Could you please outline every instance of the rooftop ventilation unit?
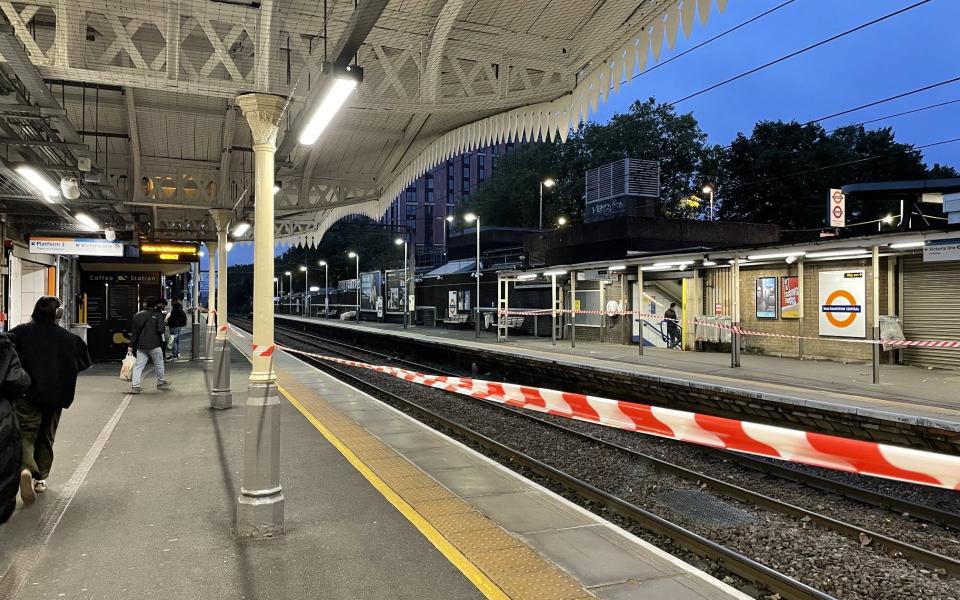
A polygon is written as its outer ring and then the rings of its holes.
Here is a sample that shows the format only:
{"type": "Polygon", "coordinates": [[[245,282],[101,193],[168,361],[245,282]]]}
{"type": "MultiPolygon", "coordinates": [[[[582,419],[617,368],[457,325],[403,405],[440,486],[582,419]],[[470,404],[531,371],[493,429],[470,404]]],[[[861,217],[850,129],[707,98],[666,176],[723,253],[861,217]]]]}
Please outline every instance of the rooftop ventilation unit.
{"type": "Polygon", "coordinates": [[[660,190],[660,169],[658,161],[653,161],[627,158],[590,170],[586,172],[586,211],[585,220],[589,222],[627,216],[637,216],[654,217],[656,213],[660,190]]]}

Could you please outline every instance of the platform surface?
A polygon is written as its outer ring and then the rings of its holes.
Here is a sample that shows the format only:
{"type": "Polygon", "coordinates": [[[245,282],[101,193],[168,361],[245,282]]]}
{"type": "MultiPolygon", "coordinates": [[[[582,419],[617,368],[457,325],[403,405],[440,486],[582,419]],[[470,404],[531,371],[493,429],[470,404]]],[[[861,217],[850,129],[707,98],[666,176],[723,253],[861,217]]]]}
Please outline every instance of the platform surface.
{"type": "Polygon", "coordinates": [[[208,410],[208,374],[189,361],[167,366],[173,390],[158,393],[148,372],[142,395],[130,396],[117,376],[119,365],[99,365],[80,379],[76,404],[63,414],[49,490],[33,507],[19,507],[10,522],[0,528],[0,597],[106,599],[135,598],[408,599],[651,599],[692,600],[747,597],[731,588],[366,395],[281,352],[277,354],[277,368],[285,400],[282,405],[281,481],[286,502],[286,533],[278,539],[243,544],[233,534],[236,500],[241,482],[243,409],[249,365],[242,353],[234,349],[232,365],[233,409],[221,411],[208,410]]]}
{"type": "Polygon", "coordinates": [[[278,315],[278,320],[309,321],[342,328],[359,328],[382,334],[406,336],[463,347],[481,346],[486,350],[568,364],[628,373],[696,386],[717,388],[771,401],[808,406],[825,406],[836,410],[960,432],[960,398],[955,391],[960,382],[960,371],[934,370],[902,365],[881,365],[881,384],[873,384],[871,365],[809,360],[742,354],[741,368],[731,369],[729,354],[679,351],[645,347],[643,356],[639,356],[637,346],[608,343],[577,342],[576,348],[571,348],[569,340],[558,341],[554,347],[550,339],[518,335],[498,344],[495,334],[483,331],[478,339],[473,330],[448,329],[441,327],[414,327],[404,330],[401,325],[365,321],[357,322],[278,315]]]}
{"type": "Polygon", "coordinates": [[[235,407],[229,411],[209,411],[205,373],[190,363],[167,365],[173,390],[157,394],[148,373],[141,396],[127,397],[123,392],[129,385],[117,379],[118,365],[102,365],[81,376],[76,403],[63,414],[49,490],[34,506],[17,510],[9,523],[0,527],[0,592],[15,579],[25,578],[18,600],[69,598],[82,599],[328,599],[391,598],[448,600],[452,598],[477,599],[484,596],[317,433],[313,426],[288,403],[283,405],[282,474],[286,504],[286,534],[279,540],[242,544],[232,534],[242,466],[243,403],[249,366],[245,358],[234,352],[232,385],[235,407]],[[65,511],[65,488],[91,451],[95,459],[65,511]],[[97,455],[95,440],[119,410],[119,419],[97,455]],[[63,515],[53,531],[48,520],[63,515]]]}

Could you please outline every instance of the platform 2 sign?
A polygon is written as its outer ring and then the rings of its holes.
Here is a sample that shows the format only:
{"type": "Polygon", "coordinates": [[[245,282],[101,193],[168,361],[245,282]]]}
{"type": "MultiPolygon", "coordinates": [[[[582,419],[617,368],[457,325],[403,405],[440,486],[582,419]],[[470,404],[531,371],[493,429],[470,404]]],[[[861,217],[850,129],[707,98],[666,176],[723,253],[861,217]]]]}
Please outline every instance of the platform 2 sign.
{"type": "Polygon", "coordinates": [[[820,272],[819,277],[819,334],[824,336],[865,338],[866,333],[866,299],[865,270],[857,270],[820,272]]]}
{"type": "Polygon", "coordinates": [[[90,256],[105,256],[122,257],[124,252],[122,243],[118,241],[109,241],[104,239],[94,238],[34,237],[29,239],[29,251],[33,254],[44,254],[90,256]]]}

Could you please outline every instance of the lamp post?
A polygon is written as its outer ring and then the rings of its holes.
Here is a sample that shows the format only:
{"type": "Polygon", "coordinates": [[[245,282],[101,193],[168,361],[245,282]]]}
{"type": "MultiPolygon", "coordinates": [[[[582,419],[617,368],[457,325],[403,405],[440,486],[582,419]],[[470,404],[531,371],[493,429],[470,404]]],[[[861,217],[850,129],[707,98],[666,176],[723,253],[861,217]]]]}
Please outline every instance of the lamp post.
{"type": "Polygon", "coordinates": [[[276,277],[274,277],[274,282],[275,294],[274,294],[277,299],[277,302],[279,302],[280,294],[281,296],[280,292],[279,279],[276,277]]]}
{"type": "Polygon", "coordinates": [[[476,337],[480,338],[480,246],[480,217],[473,213],[467,213],[463,219],[468,223],[476,222],[476,263],[475,267],[476,287],[476,296],[474,300],[474,305],[476,308],[476,317],[475,321],[476,337]]]}
{"type": "Polygon", "coordinates": [[[545,187],[549,189],[554,187],[556,183],[554,179],[550,178],[546,178],[540,182],[539,191],[539,225],[538,227],[541,232],[543,229],[543,191],[545,187]]]}
{"type": "Polygon", "coordinates": [[[557,221],[558,227],[562,227],[566,225],[568,221],[567,221],[566,217],[560,216],[557,221]]]}
{"type": "Polygon", "coordinates": [[[404,297],[402,302],[403,312],[403,328],[406,329],[408,328],[409,313],[407,288],[408,282],[408,259],[409,255],[408,250],[408,244],[406,240],[402,238],[395,238],[395,244],[403,246],[404,252],[404,260],[403,291],[404,297]]]}
{"type": "Polygon", "coordinates": [[[444,220],[444,259],[446,260],[448,253],[448,246],[449,226],[453,223],[454,219],[454,215],[448,215],[444,220]]]}
{"type": "Polygon", "coordinates": [[[324,315],[325,319],[329,313],[329,297],[328,274],[328,263],[324,260],[320,260],[318,265],[324,267],[325,275],[324,281],[325,283],[324,288],[325,292],[324,315]]]}
{"type": "Polygon", "coordinates": [[[305,316],[310,316],[309,305],[309,268],[304,265],[300,265],[300,271],[305,273],[305,288],[304,310],[306,314],[305,316]]]}
{"type": "Polygon", "coordinates": [[[702,191],[705,194],[709,194],[709,220],[712,221],[714,220],[714,194],[715,190],[712,184],[707,184],[703,186],[702,191]]]}
{"type": "Polygon", "coordinates": [[[359,254],[351,250],[348,254],[349,258],[356,258],[356,280],[357,284],[356,291],[356,322],[359,323],[360,317],[360,284],[359,261],[359,254]]]}
{"type": "MultiPolygon", "coordinates": [[[[288,296],[292,296],[293,287],[292,278],[292,271],[285,271],[284,275],[289,278],[289,287],[287,292],[288,296]]],[[[289,314],[292,314],[292,297],[288,299],[288,306],[289,314]]]]}

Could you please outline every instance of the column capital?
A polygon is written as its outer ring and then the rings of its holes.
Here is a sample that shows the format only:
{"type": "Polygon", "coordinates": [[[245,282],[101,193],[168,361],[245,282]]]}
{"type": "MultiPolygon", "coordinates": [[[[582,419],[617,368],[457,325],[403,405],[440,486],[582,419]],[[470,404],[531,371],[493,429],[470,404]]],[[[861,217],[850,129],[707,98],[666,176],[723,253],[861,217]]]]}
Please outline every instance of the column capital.
{"type": "Polygon", "coordinates": [[[228,209],[210,209],[209,212],[217,228],[218,232],[223,232],[228,228],[233,216],[233,212],[228,209]]]}
{"type": "Polygon", "coordinates": [[[236,103],[241,109],[247,121],[252,133],[254,146],[264,144],[275,146],[278,129],[287,101],[285,97],[271,94],[257,93],[249,93],[237,96],[236,103]]]}

